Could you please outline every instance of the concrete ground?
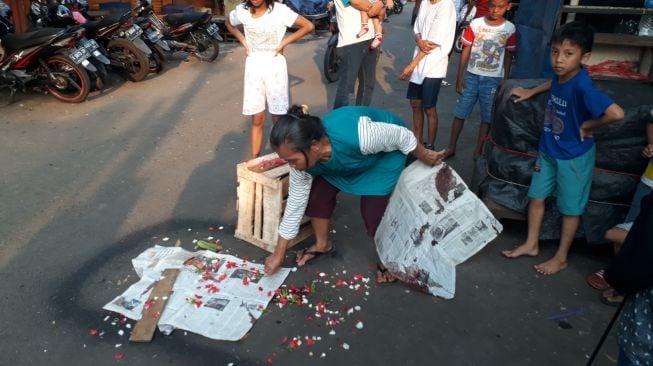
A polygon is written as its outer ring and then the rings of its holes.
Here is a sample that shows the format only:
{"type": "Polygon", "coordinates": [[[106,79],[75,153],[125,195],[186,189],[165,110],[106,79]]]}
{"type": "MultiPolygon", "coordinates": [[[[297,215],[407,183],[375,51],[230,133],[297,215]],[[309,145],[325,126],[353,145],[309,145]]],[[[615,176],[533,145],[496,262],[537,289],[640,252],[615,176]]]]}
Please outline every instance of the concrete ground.
{"type": "MultiPolygon", "coordinates": [[[[599,303],[597,292],[585,284],[585,276],[608,263],[609,249],[590,248],[580,241],[574,246],[569,269],[550,278],[539,275],[530,267],[552,254],[556,243],[544,243],[541,258],[506,260],[498,252],[519,244],[525,234],[524,222],[503,221],[504,232],[477,255],[458,267],[457,294],[453,300],[444,300],[412,291],[399,284],[369,287],[366,294],[319,283],[310,303],[326,301],[335,308],[360,306],[360,310],[332,330],[322,322],[306,319],[313,313],[306,307],[271,305],[243,341],[219,342],[179,330],[166,337],[158,333],[151,344],[131,344],[117,331],[129,329],[119,323],[114,326],[101,307],[137,280],[130,260],[152,244],[173,245],[178,238],[185,249],[192,249],[192,240],[213,236],[222,240],[229,253],[262,262],[267,253],[232,237],[237,216],[235,164],[248,158],[248,119],[241,115],[243,48],[226,43],[218,60],[210,64],[172,60],[163,74],[153,75],[140,84],[113,80],[112,88],[78,105],[63,104],[46,95],[19,95],[16,103],[0,108],[0,325],[0,365],[254,365],[258,364],[303,365],[308,364],[333,365],[578,365],[586,363],[615,309],[599,303]],[[288,352],[281,343],[285,336],[320,337],[316,344],[288,352]],[[88,334],[92,330],[103,332],[102,337],[88,334]],[[365,326],[360,330],[354,326],[358,320],[365,326]]],[[[333,237],[338,244],[338,254],[291,274],[285,283],[301,286],[317,278],[316,271],[350,277],[357,273],[372,277],[376,250],[363,232],[356,199],[343,195],[336,213],[333,237]]],[[[378,67],[378,83],[372,105],[395,112],[410,122],[410,108],[404,96],[407,84],[396,77],[412,55],[413,41],[409,20],[412,4],[400,15],[391,17],[378,67]]],[[[322,115],[330,109],[336,85],[324,83],[320,70],[328,33],[322,32],[287,48],[293,102],[310,104],[312,113],[322,115]]],[[[449,163],[469,182],[472,170],[471,156],[478,125],[477,112],[465,128],[458,154],[449,163]]],[[[456,96],[453,86],[441,90],[438,147],[445,147],[456,96]]],[[[613,331],[599,354],[596,365],[616,364],[616,342],[613,331]]],[[[459,57],[454,55],[449,74],[451,83],[459,57]]],[[[290,254],[285,265],[294,265],[290,254]]]]}

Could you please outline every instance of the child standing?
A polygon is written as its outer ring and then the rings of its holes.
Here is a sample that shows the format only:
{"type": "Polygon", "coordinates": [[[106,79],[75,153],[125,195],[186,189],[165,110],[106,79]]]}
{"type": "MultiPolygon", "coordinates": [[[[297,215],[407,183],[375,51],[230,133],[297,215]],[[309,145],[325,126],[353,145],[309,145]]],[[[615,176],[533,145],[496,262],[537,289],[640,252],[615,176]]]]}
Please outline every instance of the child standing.
{"type": "Polygon", "coordinates": [[[422,141],[424,117],[425,112],[428,120],[428,140],[424,145],[429,149],[434,149],[438,125],[438,118],[436,106],[441,83],[446,75],[448,64],[448,56],[452,46],[455,31],[456,17],[456,10],[452,0],[426,0],[420,7],[414,28],[416,46],[414,52],[414,58],[404,69],[399,79],[410,80],[406,96],[409,100],[413,115],[413,122],[414,132],[418,142],[422,141]]]}
{"type": "Polygon", "coordinates": [[[286,60],[283,54],[284,48],[312,31],[314,27],[311,22],[289,9],[286,5],[278,3],[274,0],[246,0],[231,12],[225,23],[228,30],[245,48],[247,56],[245,64],[244,81],[243,115],[252,115],[252,125],[250,137],[252,157],[258,157],[261,152],[263,141],[263,130],[266,117],[265,113],[266,101],[273,123],[277,121],[280,115],[285,115],[289,107],[288,86],[288,76],[286,60]],[[298,26],[298,30],[285,37],[286,29],[294,25],[298,26]],[[235,26],[243,24],[245,35],[235,26]]]}
{"type": "Polygon", "coordinates": [[[490,13],[485,17],[474,19],[466,29],[462,40],[465,47],[461,55],[456,82],[456,90],[460,95],[454,110],[454,117],[450,140],[446,155],[448,157],[455,155],[457,141],[462,130],[464,122],[470,115],[478,99],[481,112],[481,122],[476,146],[474,152],[474,158],[479,156],[491,122],[494,96],[503,79],[509,77],[512,55],[506,55],[505,51],[514,52],[516,47],[515,26],[504,18],[505,12],[511,8],[510,0],[489,0],[490,13]]]}
{"type": "Polygon", "coordinates": [[[528,195],[530,199],[528,210],[528,235],[526,241],[515,249],[502,251],[503,255],[509,258],[538,255],[540,229],[545,210],[545,197],[555,195],[558,208],[563,216],[560,243],[555,255],[547,261],[534,266],[536,271],[545,275],[555,274],[567,267],[568,253],[589,197],[595,158],[594,130],[609,123],[622,119],[624,114],[622,109],[609,98],[594,87],[588,73],[581,65],[589,59],[593,40],[593,30],[581,22],[572,22],[563,26],[553,35],[550,54],[550,61],[555,75],[552,80],[531,89],[516,88],[510,93],[518,97],[515,102],[527,99],[538,93],[549,90],[549,98],[544,120],[544,127],[539,146],[539,156],[536,162],[528,195]]]}
{"type": "MultiPolygon", "coordinates": [[[[384,8],[379,14],[379,15],[371,18],[374,31],[374,39],[370,46],[371,49],[376,49],[380,45],[383,40],[383,35],[382,22],[386,15],[385,8],[390,9],[394,8],[394,4],[393,0],[382,0],[384,3],[384,8]]],[[[370,19],[366,11],[360,11],[361,23],[361,28],[355,37],[359,38],[365,36],[369,30],[368,20],[370,19]]],[[[343,5],[348,6],[349,4],[349,0],[343,0],[343,5]]],[[[370,0],[370,3],[373,4],[379,0],[370,0]]]]}

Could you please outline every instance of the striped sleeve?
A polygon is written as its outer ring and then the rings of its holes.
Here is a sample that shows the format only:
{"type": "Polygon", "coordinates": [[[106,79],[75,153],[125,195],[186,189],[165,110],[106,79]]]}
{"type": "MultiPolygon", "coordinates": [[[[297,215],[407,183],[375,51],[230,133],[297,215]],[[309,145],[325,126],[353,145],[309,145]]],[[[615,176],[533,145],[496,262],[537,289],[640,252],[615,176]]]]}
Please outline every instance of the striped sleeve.
{"type": "Polygon", "coordinates": [[[387,152],[399,150],[406,155],[414,150],[417,146],[417,141],[413,133],[407,128],[394,124],[372,121],[369,117],[363,116],[359,118],[358,126],[359,140],[361,153],[366,155],[373,154],[380,152],[387,152]]]}
{"type": "Polygon", "coordinates": [[[291,240],[297,235],[308,201],[313,178],[310,174],[291,168],[289,176],[289,193],[283,218],[278,230],[278,234],[286,240],[291,240]]]}

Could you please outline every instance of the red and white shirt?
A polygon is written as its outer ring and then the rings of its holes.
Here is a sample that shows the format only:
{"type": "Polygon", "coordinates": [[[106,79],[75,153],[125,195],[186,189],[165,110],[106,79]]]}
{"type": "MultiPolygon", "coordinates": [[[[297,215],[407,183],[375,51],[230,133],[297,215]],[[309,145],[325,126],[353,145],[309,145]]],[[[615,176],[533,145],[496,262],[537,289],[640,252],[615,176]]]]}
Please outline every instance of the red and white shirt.
{"type": "Polygon", "coordinates": [[[500,77],[504,76],[504,65],[505,51],[514,52],[516,48],[516,28],[512,22],[505,20],[501,25],[490,25],[486,22],[486,18],[477,18],[472,21],[470,25],[465,31],[462,41],[465,46],[471,46],[471,51],[467,69],[470,72],[481,76],[500,77]]]}

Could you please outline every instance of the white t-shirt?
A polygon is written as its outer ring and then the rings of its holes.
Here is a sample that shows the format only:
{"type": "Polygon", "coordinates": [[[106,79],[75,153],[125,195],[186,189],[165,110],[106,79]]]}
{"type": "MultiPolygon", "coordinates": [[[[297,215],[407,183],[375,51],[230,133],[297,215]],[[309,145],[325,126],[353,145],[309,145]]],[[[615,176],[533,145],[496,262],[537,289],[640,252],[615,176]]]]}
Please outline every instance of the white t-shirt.
{"type": "MultiPolygon", "coordinates": [[[[422,59],[413,72],[409,81],[418,84],[422,84],[424,78],[446,78],[448,63],[448,55],[453,44],[456,24],[456,10],[452,0],[441,0],[434,4],[429,0],[423,0],[420,6],[419,12],[414,25],[414,34],[420,34],[422,39],[432,42],[439,45],[429,53],[426,57],[422,59]]],[[[416,45],[413,58],[421,51],[416,45]]]]}
{"type": "Polygon", "coordinates": [[[485,17],[481,17],[473,20],[465,31],[462,38],[462,43],[466,46],[472,46],[467,70],[475,75],[494,77],[504,77],[504,60],[506,51],[513,52],[516,48],[516,29],[513,23],[506,20],[501,24],[496,26],[490,25],[486,22],[485,17]]]}
{"type": "Polygon", "coordinates": [[[338,41],[337,47],[341,47],[372,39],[374,36],[374,30],[372,20],[368,18],[368,32],[363,36],[359,38],[355,37],[361,28],[361,12],[352,6],[351,4],[346,6],[339,0],[335,0],[337,22],[339,30],[338,41]]]}
{"type": "Polygon", "coordinates": [[[265,13],[261,17],[254,18],[248,9],[245,9],[243,4],[238,5],[229,15],[229,20],[233,26],[242,24],[244,29],[244,34],[251,53],[260,52],[274,52],[280,44],[286,32],[287,28],[292,26],[296,21],[298,14],[294,12],[284,4],[275,2],[272,10],[265,13]]]}

